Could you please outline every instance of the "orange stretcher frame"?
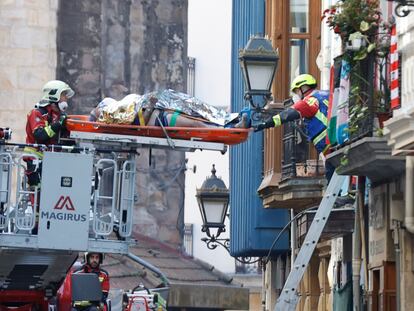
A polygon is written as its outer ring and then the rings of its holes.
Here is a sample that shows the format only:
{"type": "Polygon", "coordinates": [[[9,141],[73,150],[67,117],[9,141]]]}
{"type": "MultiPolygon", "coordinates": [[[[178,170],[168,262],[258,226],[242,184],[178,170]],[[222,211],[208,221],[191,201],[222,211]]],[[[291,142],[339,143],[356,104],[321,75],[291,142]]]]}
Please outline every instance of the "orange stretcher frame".
{"type": "MultiPolygon", "coordinates": [[[[66,128],[70,131],[75,131],[99,133],[128,135],[167,138],[162,128],[158,126],[144,126],[130,125],[108,124],[100,122],[90,122],[87,115],[69,115],[66,124],[66,128]]],[[[192,140],[211,142],[223,143],[227,145],[235,145],[243,142],[247,140],[250,130],[241,128],[224,128],[220,127],[216,128],[203,128],[181,127],[164,127],[169,137],[173,139],[192,140]]]]}

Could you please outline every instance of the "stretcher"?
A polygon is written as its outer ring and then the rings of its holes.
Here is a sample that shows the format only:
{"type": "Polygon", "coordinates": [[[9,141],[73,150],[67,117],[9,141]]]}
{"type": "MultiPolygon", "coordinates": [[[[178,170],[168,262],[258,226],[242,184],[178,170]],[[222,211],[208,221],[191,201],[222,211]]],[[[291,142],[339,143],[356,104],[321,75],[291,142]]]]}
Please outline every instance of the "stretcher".
{"type": "Polygon", "coordinates": [[[239,144],[247,140],[250,130],[241,128],[224,128],[220,127],[216,128],[204,128],[182,127],[170,127],[148,126],[109,124],[98,122],[92,122],[88,120],[88,116],[84,115],[70,115],[66,122],[66,128],[70,131],[96,133],[115,134],[163,138],[168,137],[172,139],[189,140],[222,143],[226,145],[234,145],[239,144]]]}

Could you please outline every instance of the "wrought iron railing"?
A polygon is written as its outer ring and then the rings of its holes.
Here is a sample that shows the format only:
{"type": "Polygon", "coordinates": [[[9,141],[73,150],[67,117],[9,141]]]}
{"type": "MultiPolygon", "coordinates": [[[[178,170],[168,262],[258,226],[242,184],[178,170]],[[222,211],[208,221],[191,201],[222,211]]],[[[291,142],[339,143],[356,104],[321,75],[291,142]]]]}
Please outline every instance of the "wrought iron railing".
{"type": "Polygon", "coordinates": [[[372,136],[374,125],[374,121],[375,109],[373,100],[374,80],[374,58],[369,55],[366,59],[358,62],[351,67],[350,82],[351,80],[349,99],[349,141],[352,142],[358,140],[363,137],[372,136]],[[358,88],[355,94],[351,94],[354,88],[358,88]]]}
{"type": "MultiPolygon", "coordinates": [[[[284,132],[282,141],[283,145],[282,166],[282,180],[283,180],[300,176],[308,176],[311,171],[314,172],[310,175],[318,175],[321,171],[319,161],[311,159],[311,156],[309,150],[309,143],[305,131],[300,121],[295,121],[284,124],[284,132]]],[[[289,99],[284,102],[285,109],[293,105],[293,101],[289,99]]]]}
{"type": "MultiPolygon", "coordinates": [[[[390,94],[388,78],[388,64],[387,57],[377,57],[374,53],[370,53],[366,58],[358,61],[354,60],[350,62],[350,84],[348,102],[348,114],[349,112],[347,132],[348,137],[333,148],[340,148],[346,145],[366,137],[378,136],[382,135],[382,122],[389,117],[391,112],[390,105],[390,94]]],[[[354,58],[353,52],[348,52],[341,57],[349,59],[354,58]]],[[[339,78],[341,74],[334,75],[339,78]]],[[[337,70],[341,70],[340,66],[337,70]]]]}

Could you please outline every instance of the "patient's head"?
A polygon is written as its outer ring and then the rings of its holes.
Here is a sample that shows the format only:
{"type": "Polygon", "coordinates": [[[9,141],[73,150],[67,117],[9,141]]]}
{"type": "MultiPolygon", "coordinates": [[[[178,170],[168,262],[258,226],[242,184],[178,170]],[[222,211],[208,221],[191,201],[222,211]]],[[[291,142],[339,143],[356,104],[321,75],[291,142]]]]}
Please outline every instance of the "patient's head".
{"type": "Polygon", "coordinates": [[[111,104],[112,103],[116,102],[116,100],[112,98],[108,97],[106,97],[91,111],[89,117],[89,121],[95,122],[100,120],[98,119],[100,119],[104,108],[111,104]]]}
{"type": "Polygon", "coordinates": [[[89,116],[89,121],[96,122],[98,121],[107,123],[130,124],[134,124],[147,125],[155,108],[158,99],[152,95],[148,100],[143,99],[140,95],[134,94],[130,94],[118,101],[109,97],[104,98],[91,112],[89,116]]]}

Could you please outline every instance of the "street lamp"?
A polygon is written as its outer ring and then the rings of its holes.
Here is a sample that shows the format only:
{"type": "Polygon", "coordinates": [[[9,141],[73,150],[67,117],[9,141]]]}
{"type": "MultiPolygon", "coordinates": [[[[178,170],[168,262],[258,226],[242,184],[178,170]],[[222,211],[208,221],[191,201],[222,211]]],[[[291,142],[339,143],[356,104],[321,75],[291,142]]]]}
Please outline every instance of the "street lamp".
{"type": "MultiPolygon", "coordinates": [[[[225,226],[224,222],[227,215],[229,200],[229,191],[222,179],[216,176],[216,171],[214,163],[211,171],[212,175],[205,180],[200,188],[196,190],[196,196],[198,203],[203,223],[202,232],[206,232],[207,236],[201,239],[202,241],[206,243],[207,247],[212,250],[216,249],[218,245],[223,246],[229,253],[230,241],[228,238],[219,238],[220,234],[225,231],[225,226]],[[211,229],[217,229],[214,233],[211,229]]],[[[233,257],[238,261],[245,264],[251,264],[260,261],[260,258],[256,259],[253,257],[233,257]]]]}
{"type": "Polygon", "coordinates": [[[264,97],[265,101],[271,98],[271,88],[273,80],[278,63],[279,58],[278,51],[274,49],[269,39],[259,36],[253,36],[248,41],[244,49],[239,50],[239,61],[242,71],[246,90],[244,95],[245,99],[249,101],[252,107],[259,111],[260,111],[264,108],[257,104],[253,101],[253,96],[259,95],[264,97]]]}
{"type": "Polygon", "coordinates": [[[209,238],[216,238],[223,232],[225,232],[225,226],[224,222],[227,214],[229,199],[229,191],[224,182],[216,176],[216,171],[214,163],[211,171],[212,175],[204,181],[201,188],[196,190],[196,195],[203,223],[202,231],[206,233],[209,238]],[[216,234],[211,234],[210,229],[215,228],[217,229],[216,234]]]}

